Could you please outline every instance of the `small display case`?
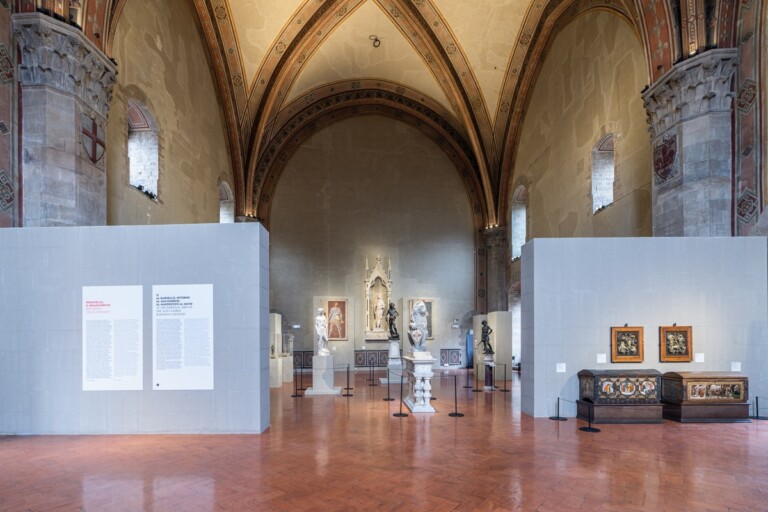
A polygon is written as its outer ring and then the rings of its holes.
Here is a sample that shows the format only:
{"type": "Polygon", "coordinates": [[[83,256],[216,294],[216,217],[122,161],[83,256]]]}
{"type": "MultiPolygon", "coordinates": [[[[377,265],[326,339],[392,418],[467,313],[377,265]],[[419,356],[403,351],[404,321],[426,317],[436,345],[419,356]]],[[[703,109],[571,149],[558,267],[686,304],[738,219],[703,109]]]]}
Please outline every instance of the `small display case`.
{"type": "Polygon", "coordinates": [[[661,397],[664,409],[664,418],[680,422],[749,422],[748,379],[744,374],[729,372],[667,372],[662,377],[662,388],[661,397]]]}
{"type": "Polygon", "coordinates": [[[577,416],[581,419],[590,420],[594,423],[662,423],[662,405],[660,401],[661,375],[657,370],[650,369],[636,370],[583,370],[578,373],[579,383],[579,399],[577,403],[577,416]]]}

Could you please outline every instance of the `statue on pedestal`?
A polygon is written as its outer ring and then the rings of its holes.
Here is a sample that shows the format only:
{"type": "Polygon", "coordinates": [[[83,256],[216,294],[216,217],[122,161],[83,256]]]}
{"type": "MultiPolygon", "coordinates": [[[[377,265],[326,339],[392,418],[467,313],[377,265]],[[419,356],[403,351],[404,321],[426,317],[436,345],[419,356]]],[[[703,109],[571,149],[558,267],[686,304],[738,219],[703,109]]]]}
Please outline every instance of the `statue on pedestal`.
{"type": "Polygon", "coordinates": [[[414,352],[426,352],[426,340],[428,335],[427,326],[427,309],[425,303],[420,300],[414,303],[411,314],[411,319],[409,327],[408,337],[414,352]]]}
{"type": "Polygon", "coordinates": [[[325,312],[323,308],[318,308],[315,320],[316,339],[317,347],[317,356],[329,356],[330,353],[327,347],[327,331],[328,323],[325,312]]]}
{"type": "Polygon", "coordinates": [[[395,307],[395,303],[390,303],[389,308],[386,315],[389,328],[389,340],[398,340],[400,339],[396,324],[396,320],[399,315],[395,307]]]}
{"type": "Polygon", "coordinates": [[[493,349],[490,343],[490,334],[494,331],[488,326],[487,321],[483,320],[482,323],[481,340],[478,346],[481,344],[483,345],[483,353],[486,355],[493,355],[494,353],[493,349]]]}

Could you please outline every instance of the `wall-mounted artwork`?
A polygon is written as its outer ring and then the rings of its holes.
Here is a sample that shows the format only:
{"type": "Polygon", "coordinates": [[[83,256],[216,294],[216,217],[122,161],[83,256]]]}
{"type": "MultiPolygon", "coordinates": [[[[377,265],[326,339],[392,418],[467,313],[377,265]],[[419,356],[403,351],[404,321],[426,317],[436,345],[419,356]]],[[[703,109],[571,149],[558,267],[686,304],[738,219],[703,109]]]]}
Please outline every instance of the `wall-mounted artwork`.
{"type": "Polygon", "coordinates": [[[644,356],[644,334],[643,327],[611,327],[611,362],[615,363],[628,362],[643,362],[644,356]]]}
{"type": "Polygon", "coordinates": [[[660,362],[688,362],[692,361],[692,326],[662,326],[660,329],[659,339],[660,345],[660,362]]]}
{"type": "Polygon", "coordinates": [[[428,334],[427,339],[431,340],[434,339],[433,322],[435,310],[434,299],[415,298],[408,301],[408,309],[407,313],[409,318],[415,302],[420,300],[424,302],[426,306],[427,310],[427,330],[428,334]]]}
{"type": "Polygon", "coordinates": [[[328,321],[328,325],[327,336],[329,341],[339,341],[348,340],[347,330],[348,322],[347,307],[348,303],[347,299],[326,299],[322,307],[325,309],[328,321]]]}

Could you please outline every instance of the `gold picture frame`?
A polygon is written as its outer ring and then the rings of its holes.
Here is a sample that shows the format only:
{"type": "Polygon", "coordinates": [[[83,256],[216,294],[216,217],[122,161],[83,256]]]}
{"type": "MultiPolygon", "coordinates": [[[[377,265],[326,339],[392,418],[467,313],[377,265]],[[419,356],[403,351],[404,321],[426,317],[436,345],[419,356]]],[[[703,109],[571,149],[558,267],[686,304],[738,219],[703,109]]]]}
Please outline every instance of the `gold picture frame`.
{"type": "Polygon", "coordinates": [[[659,356],[661,362],[690,362],[693,360],[692,345],[692,326],[661,326],[659,329],[659,356]]]}
{"type": "Polygon", "coordinates": [[[644,328],[640,326],[626,326],[622,327],[611,327],[611,363],[641,363],[644,359],[644,328]]]}

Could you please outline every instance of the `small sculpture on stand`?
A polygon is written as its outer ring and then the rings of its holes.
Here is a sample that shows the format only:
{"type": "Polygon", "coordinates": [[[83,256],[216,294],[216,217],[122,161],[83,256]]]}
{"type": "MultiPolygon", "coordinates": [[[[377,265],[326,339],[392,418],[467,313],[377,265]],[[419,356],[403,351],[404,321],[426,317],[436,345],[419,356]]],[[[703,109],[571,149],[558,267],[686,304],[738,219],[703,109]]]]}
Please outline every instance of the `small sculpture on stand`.
{"type": "Polygon", "coordinates": [[[396,309],[395,304],[390,302],[388,311],[386,316],[389,327],[389,340],[399,340],[400,338],[397,328],[396,324],[396,320],[399,315],[396,309]]]}
{"type": "Polygon", "coordinates": [[[328,323],[325,312],[323,308],[318,308],[315,320],[316,339],[317,347],[317,356],[329,356],[330,353],[327,347],[327,331],[328,323]]]}
{"type": "Polygon", "coordinates": [[[494,353],[493,349],[490,343],[490,334],[494,331],[488,326],[487,321],[483,320],[482,323],[481,339],[478,345],[483,344],[483,354],[488,355],[493,355],[494,353]]]}
{"type": "Polygon", "coordinates": [[[426,352],[427,326],[427,309],[425,303],[419,300],[414,303],[411,314],[411,321],[409,325],[409,329],[408,336],[414,353],[419,352],[426,352]]]}

